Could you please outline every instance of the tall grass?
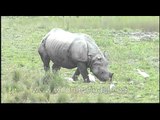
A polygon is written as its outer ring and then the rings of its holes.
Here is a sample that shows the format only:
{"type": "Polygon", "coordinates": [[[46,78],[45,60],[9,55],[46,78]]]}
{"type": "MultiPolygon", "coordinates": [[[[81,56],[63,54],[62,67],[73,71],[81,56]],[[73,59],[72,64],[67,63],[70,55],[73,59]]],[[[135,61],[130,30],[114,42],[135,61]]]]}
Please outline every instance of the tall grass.
{"type": "MultiPolygon", "coordinates": [[[[87,16],[73,17],[74,16],[70,17],[67,16],[62,19],[64,20],[63,22],[67,24],[67,28],[84,28],[82,29],[91,28],[98,28],[109,29],[107,28],[114,29],[122,29],[127,28],[136,29],[140,29],[144,31],[159,31],[159,17],[157,16],[100,16],[91,16],[89,17],[87,16]]],[[[65,25],[64,27],[66,27],[65,25]]]]}
{"type": "Polygon", "coordinates": [[[13,76],[13,81],[18,82],[20,79],[20,75],[19,71],[14,71],[13,76]]]}
{"type": "Polygon", "coordinates": [[[70,25],[67,25],[71,28],[102,28],[107,29],[105,28],[116,29],[130,28],[133,29],[141,29],[145,31],[159,31],[159,17],[155,16],[122,16],[91,16],[89,17],[85,16],[81,16],[79,17],[64,17],[63,19],[70,25]]]}
{"type": "Polygon", "coordinates": [[[68,98],[67,94],[60,94],[58,97],[57,102],[60,103],[64,103],[69,102],[69,98],[68,98]]]}
{"type": "MultiPolygon", "coordinates": [[[[47,16],[43,17],[39,16],[40,17],[25,17],[32,27],[32,25],[36,23],[31,22],[35,20],[37,20],[38,21],[36,25],[40,28],[45,28],[49,30],[52,28],[57,27],[63,28],[66,29],[88,29],[99,28],[108,29],[122,29],[127,28],[136,29],[140,29],[144,31],[159,31],[159,16],[78,16],[80,17],[74,16],[63,16],[65,17],[59,16],[47,16]],[[40,23],[42,24],[39,24],[40,23]]],[[[23,22],[24,17],[21,17],[21,19],[16,19],[20,17],[8,17],[8,19],[14,19],[18,20],[19,24],[25,24],[23,25],[29,24],[23,22]]],[[[2,20],[3,22],[3,19],[2,20]]]]}

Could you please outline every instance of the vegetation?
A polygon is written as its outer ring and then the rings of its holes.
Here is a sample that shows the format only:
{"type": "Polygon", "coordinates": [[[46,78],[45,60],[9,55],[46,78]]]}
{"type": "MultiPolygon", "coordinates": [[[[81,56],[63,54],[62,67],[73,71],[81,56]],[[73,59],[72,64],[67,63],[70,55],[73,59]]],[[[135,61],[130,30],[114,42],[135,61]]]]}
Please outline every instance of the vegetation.
{"type": "Polygon", "coordinates": [[[119,16],[94,16],[91,17],[83,16],[78,17],[74,16],[58,17],[39,16],[35,17],[23,16],[3,16],[1,19],[1,49],[2,53],[1,60],[1,100],[2,103],[65,103],[63,102],[72,103],[85,103],[87,102],[100,103],[104,102],[109,103],[152,103],[159,102],[159,32],[159,17],[155,16],[147,16],[143,17],[139,16],[138,17],[132,16],[125,17],[119,16]],[[102,51],[106,51],[110,63],[109,70],[114,73],[113,81],[115,85],[115,89],[109,89],[109,83],[100,83],[97,79],[97,83],[84,83],[80,75],[79,81],[73,82],[69,82],[64,78],[71,77],[75,69],[70,70],[63,68],[56,74],[49,73],[45,74],[41,60],[38,54],[38,48],[44,35],[52,29],[56,27],[66,29],[72,32],[80,32],[88,34],[94,39],[102,51]],[[145,79],[137,73],[136,69],[143,70],[150,75],[149,78],[145,79]],[[141,34],[146,35],[144,39],[134,39],[137,37],[141,36],[141,34]]]}

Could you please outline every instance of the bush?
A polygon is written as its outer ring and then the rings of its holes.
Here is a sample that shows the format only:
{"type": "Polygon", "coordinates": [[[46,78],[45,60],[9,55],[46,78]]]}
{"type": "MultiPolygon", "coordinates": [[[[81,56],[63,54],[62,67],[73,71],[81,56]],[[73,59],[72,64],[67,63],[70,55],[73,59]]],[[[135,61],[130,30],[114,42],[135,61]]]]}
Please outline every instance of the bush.
{"type": "Polygon", "coordinates": [[[99,103],[103,103],[104,102],[103,97],[99,95],[97,99],[98,104],[99,103]]]}
{"type": "Polygon", "coordinates": [[[44,92],[45,90],[45,92],[49,90],[51,93],[57,93],[58,91],[57,92],[58,88],[60,88],[68,85],[67,81],[61,77],[58,73],[56,74],[51,73],[47,73],[41,80],[37,80],[35,83],[35,87],[38,87],[41,92],[44,92]]]}
{"type": "Polygon", "coordinates": [[[50,73],[46,74],[46,75],[43,79],[43,83],[46,84],[50,85],[49,86],[50,92],[55,92],[55,88],[56,89],[60,87],[66,86],[67,84],[66,80],[62,79],[62,76],[61,78],[59,74],[55,74],[50,73]]]}
{"type": "Polygon", "coordinates": [[[57,102],[60,103],[64,103],[69,102],[69,99],[67,95],[65,94],[60,94],[58,97],[57,102]]]}
{"type": "Polygon", "coordinates": [[[18,71],[14,71],[13,74],[13,80],[14,82],[18,82],[20,79],[20,72],[18,71]]]}

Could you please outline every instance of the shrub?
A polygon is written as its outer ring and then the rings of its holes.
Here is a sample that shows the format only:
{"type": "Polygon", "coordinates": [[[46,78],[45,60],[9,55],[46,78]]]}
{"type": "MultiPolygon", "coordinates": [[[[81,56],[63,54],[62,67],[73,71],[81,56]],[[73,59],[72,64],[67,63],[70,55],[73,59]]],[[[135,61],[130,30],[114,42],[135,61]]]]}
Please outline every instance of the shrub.
{"type": "Polygon", "coordinates": [[[67,95],[65,94],[60,94],[58,97],[57,102],[60,103],[65,103],[69,101],[69,99],[67,95]]]}
{"type": "Polygon", "coordinates": [[[60,87],[66,86],[67,84],[67,82],[63,79],[61,79],[63,78],[59,76],[61,75],[55,74],[48,74],[45,76],[48,82],[49,86],[50,92],[54,92],[55,94],[55,89],[59,88],[60,87]]]}
{"type": "Polygon", "coordinates": [[[18,71],[14,71],[13,74],[13,80],[14,82],[18,82],[20,79],[20,72],[18,71]]]}
{"type": "Polygon", "coordinates": [[[99,95],[97,99],[98,104],[99,103],[103,103],[104,102],[103,97],[99,95]]]}

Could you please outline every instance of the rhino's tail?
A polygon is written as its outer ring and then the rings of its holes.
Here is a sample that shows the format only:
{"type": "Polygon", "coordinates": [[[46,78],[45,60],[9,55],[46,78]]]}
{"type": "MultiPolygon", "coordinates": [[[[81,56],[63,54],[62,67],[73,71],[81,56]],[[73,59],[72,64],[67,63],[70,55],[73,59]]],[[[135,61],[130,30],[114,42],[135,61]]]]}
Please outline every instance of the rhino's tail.
{"type": "Polygon", "coordinates": [[[46,41],[50,34],[49,32],[48,34],[44,36],[41,42],[42,46],[45,48],[46,41]]]}
{"type": "Polygon", "coordinates": [[[46,39],[48,38],[50,34],[49,33],[43,37],[42,42],[43,43],[45,43],[46,39]]]}
{"type": "MultiPolygon", "coordinates": [[[[49,58],[47,53],[46,50],[46,44],[45,46],[46,42],[46,41],[50,34],[47,34],[46,36],[45,34],[45,38],[44,36],[38,49],[39,56],[40,55],[43,62],[45,66],[48,66],[49,62],[49,58]]],[[[44,69],[46,69],[45,67],[44,69]]],[[[47,69],[48,69],[48,68],[47,67],[47,69]]]]}

